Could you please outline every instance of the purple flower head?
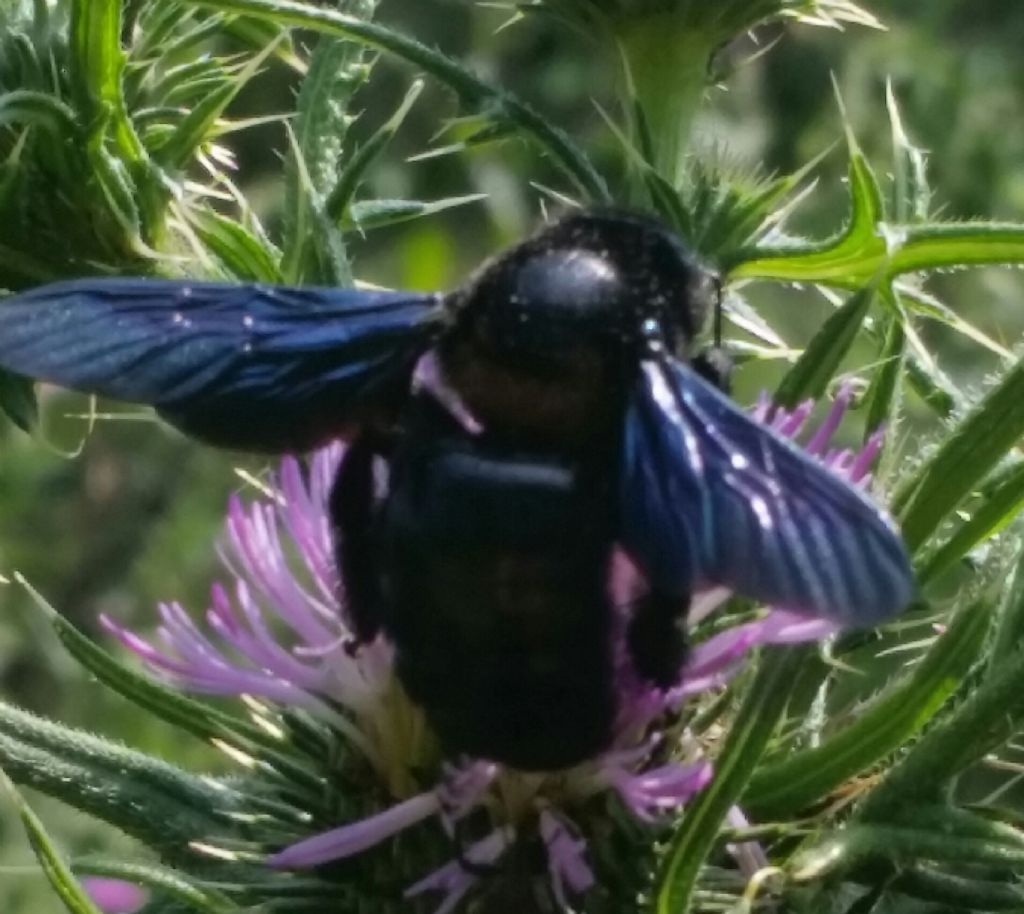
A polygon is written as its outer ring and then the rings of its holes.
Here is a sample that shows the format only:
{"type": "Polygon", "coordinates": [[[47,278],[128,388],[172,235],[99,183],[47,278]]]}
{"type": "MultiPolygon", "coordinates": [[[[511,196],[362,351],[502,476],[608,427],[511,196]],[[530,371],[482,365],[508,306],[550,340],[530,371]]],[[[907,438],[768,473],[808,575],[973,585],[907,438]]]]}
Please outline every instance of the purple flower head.
{"type": "MultiPolygon", "coordinates": [[[[410,704],[394,674],[392,648],[382,636],[352,652],[352,631],[335,565],[327,502],[344,447],[336,444],[314,454],[306,470],[292,457],[285,460],[263,499],[248,503],[231,499],[220,555],[232,583],[214,585],[203,625],[196,623],[177,602],[160,605],[156,641],[147,641],[105,617],[102,624],[165,681],[190,692],[251,696],[318,714],[360,752],[367,795],[390,797],[390,803],[369,815],[279,849],[267,861],[274,868],[307,868],[369,852],[410,828],[433,820],[450,836],[457,854],[407,888],[406,896],[433,895],[440,914],[455,910],[469,894],[484,888],[488,873],[510,865],[515,849],[532,841],[543,849],[544,865],[530,876],[565,911],[599,880],[589,842],[609,825],[595,828],[595,818],[612,803],[641,823],[656,827],[672,819],[715,776],[704,743],[677,722],[687,706],[730,682],[756,647],[828,638],[838,630],[836,624],[774,606],[729,626],[728,617],[715,619],[715,633],[706,634],[710,618],[731,595],[722,587],[694,594],[688,619],[695,641],[674,688],[658,690],[635,672],[625,643],[630,607],[646,587],[642,575],[623,552],[616,553],[609,587],[616,613],[612,632],[618,705],[613,741],[604,752],[568,770],[529,774],[484,760],[441,761],[420,711],[410,704]]],[[[858,451],[832,449],[829,443],[848,406],[851,392],[843,387],[827,417],[808,437],[806,449],[846,482],[863,487],[882,441],[878,432],[858,451]]],[[[789,438],[801,435],[814,407],[810,400],[791,411],[774,407],[764,398],[753,415],[789,438]]],[[[744,872],[766,864],[761,848],[748,843],[730,848],[744,872]]],[[[434,394],[440,382],[429,363],[417,369],[417,384],[434,394]]],[[[741,810],[732,810],[730,821],[744,823],[741,810]]]]}

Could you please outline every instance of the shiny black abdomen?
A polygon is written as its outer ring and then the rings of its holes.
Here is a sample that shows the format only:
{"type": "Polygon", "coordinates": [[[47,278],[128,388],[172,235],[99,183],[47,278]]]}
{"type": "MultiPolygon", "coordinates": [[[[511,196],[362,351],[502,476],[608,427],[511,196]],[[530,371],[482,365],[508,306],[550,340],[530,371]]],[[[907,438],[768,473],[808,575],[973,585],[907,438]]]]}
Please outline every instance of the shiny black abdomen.
{"type": "Polygon", "coordinates": [[[397,648],[397,672],[413,699],[420,703],[447,749],[530,769],[552,769],[575,763],[608,745],[614,712],[607,578],[614,529],[613,462],[605,449],[594,450],[588,459],[510,449],[508,443],[466,433],[427,399],[413,403],[410,433],[392,459],[388,496],[378,518],[382,626],[397,648]]]}

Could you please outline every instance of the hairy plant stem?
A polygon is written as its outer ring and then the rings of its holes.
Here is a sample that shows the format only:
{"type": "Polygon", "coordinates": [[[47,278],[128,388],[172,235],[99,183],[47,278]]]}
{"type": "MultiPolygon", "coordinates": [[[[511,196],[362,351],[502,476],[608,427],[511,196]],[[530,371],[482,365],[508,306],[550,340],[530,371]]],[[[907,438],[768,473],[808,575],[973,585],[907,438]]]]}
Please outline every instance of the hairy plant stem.
{"type": "MultiPolygon", "coordinates": [[[[627,67],[628,90],[636,96],[630,100],[642,112],[655,170],[677,187],[681,184],[694,119],[700,107],[706,86],[709,61],[714,49],[706,34],[694,28],[676,12],[672,11],[621,21],[615,30],[627,67]]],[[[634,139],[639,149],[646,145],[646,137],[634,139]]]]}

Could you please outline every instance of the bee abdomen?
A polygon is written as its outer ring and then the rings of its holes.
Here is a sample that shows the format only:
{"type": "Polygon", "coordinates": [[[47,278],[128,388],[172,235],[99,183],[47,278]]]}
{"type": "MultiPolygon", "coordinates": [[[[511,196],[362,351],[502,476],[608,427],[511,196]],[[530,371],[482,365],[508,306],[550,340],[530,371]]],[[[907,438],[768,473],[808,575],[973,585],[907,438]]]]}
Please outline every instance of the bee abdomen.
{"type": "Polygon", "coordinates": [[[602,474],[560,458],[508,454],[486,441],[440,436],[426,444],[422,436],[395,461],[391,491],[383,515],[385,628],[397,646],[399,675],[413,699],[422,705],[447,748],[527,769],[557,768],[577,762],[607,745],[614,713],[609,637],[610,611],[605,588],[611,547],[612,516],[602,474]]]}

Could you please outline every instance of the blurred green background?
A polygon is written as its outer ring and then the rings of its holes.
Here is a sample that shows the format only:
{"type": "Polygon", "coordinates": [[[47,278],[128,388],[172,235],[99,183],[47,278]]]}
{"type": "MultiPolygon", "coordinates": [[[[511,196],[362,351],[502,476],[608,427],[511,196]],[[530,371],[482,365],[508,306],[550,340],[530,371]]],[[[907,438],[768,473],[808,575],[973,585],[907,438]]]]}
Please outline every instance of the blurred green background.
{"type": "MultiPolygon", "coordinates": [[[[830,77],[835,76],[857,137],[882,174],[890,151],[884,86],[890,78],[915,143],[928,150],[937,208],[950,217],[984,216],[1024,222],[1024,6],[1016,0],[879,0],[867,4],[889,30],[840,32],[802,27],[768,31],[721,50],[721,83],[711,92],[696,134],[706,151],[770,172],[792,170],[835,143],[842,129],[830,77]]],[[[135,415],[98,423],[86,437],[85,400],[51,392],[46,395],[44,433],[33,440],[4,423],[0,428],[0,575],[20,571],[50,602],[86,630],[96,633],[96,615],[103,611],[146,631],[160,599],[176,599],[199,612],[216,571],[215,543],[227,494],[243,485],[234,467],[261,468],[258,462],[197,447],[162,425],[135,415]]],[[[405,161],[428,147],[441,119],[455,110],[445,90],[430,86],[371,179],[371,195],[430,199],[483,191],[488,199],[426,220],[375,232],[354,247],[358,278],[394,287],[446,288],[459,281],[482,257],[528,232],[540,217],[543,196],[536,186],[557,183],[549,166],[516,140],[464,156],[405,161]]],[[[379,17],[512,87],[599,155],[613,143],[590,97],[607,107],[614,104],[608,68],[581,36],[533,19],[496,33],[506,14],[458,0],[385,0],[379,17]]],[[[163,756],[213,767],[220,762],[201,745],[187,743],[92,683],[65,657],[26,592],[12,583],[0,589],[0,692],[27,708],[127,741],[163,756]]],[[[955,309],[1008,347],[1016,346],[1024,325],[1021,277],[1005,270],[987,270],[942,277],[934,287],[955,309]]],[[[39,876],[12,810],[0,801],[0,913],[42,914],[60,909],[39,876]]],[[[280,194],[285,131],[275,122],[241,132],[230,139],[240,163],[239,181],[273,231],[280,194]]],[[[842,223],[844,157],[840,143],[818,168],[822,191],[798,215],[795,226],[815,236],[830,234],[842,223]]],[[[775,288],[757,298],[782,334],[796,345],[805,341],[828,309],[801,291],[775,288]]],[[[410,71],[384,60],[360,98],[363,115],[355,129],[364,136],[389,115],[411,80],[410,71]]],[[[924,330],[951,375],[978,385],[995,363],[937,324],[924,330]]],[[[231,112],[238,116],[290,111],[295,87],[280,69],[271,69],[249,87],[231,112]]],[[[74,853],[109,847],[114,836],[80,817],[40,799],[35,806],[74,853]]],[[[760,387],[763,377],[749,370],[738,378],[741,398],[760,387]]]]}

